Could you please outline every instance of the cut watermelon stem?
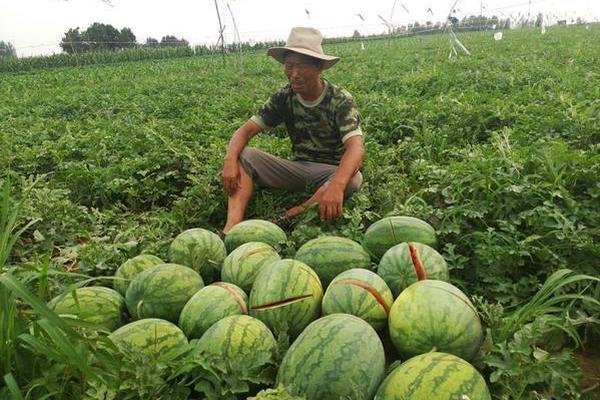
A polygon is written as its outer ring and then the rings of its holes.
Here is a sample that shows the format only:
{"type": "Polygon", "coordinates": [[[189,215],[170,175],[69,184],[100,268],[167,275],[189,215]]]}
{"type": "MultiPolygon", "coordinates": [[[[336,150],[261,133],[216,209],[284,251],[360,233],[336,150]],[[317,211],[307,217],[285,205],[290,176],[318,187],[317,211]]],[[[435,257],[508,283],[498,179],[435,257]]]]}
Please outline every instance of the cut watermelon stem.
{"type": "Polygon", "coordinates": [[[243,314],[248,314],[248,310],[244,301],[240,295],[240,294],[230,287],[225,284],[221,282],[216,282],[211,285],[216,286],[222,288],[231,294],[237,303],[241,310],[243,314]]]}
{"type": "Polygon", "coordinates": [[[333,285],[342,284],[348,284],[356,286],[365,290],[369,292],[375,299],[384,309],[386,315],[390,314],[389,313],[389,307],[383,298],[380,293],[378,293],[376,289],[361,281],[356,279],[340,279],[342,280],[335,281],[333,285]]]}
{"type": "Polygon", "coordinates": [[[417,277],[419,281],[427,279],[426,272],[420,260],[416,246],[412,242],[408,242],[408,244],[410,255],[417,277]]]}

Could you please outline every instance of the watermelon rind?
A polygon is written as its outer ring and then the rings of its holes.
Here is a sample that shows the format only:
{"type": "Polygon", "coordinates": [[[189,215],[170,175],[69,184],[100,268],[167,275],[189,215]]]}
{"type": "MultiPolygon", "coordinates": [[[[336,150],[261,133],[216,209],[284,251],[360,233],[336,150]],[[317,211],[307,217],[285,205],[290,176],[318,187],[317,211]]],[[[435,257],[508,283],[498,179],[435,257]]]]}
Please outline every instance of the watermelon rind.
{"type": "Polygon", "coordinates": [[[247,296],[242,289],[232,284],[224,282],[217,282],[200,289],[197,293],[193,295],[183,308],[180,315],[178,325],[183,331],[189,339],[200,338],[208,328],[218,321],[228,316],[235,315],[247,314],[248,310],[247,305],[248,301],[247,296]]]}
{"type": "Polygon", "coordinates": [[[454,355],[438,352],[432,352],[413,357],[397,367],[385,378],[377,392],[374,400],[405,400],[412,399],[435,400],[467,399],[474,400],[490,400],[491,397],[485,381],[481,374],[468,362],[454,355]]]}
{"type": "Polygon", "coordinates": [[[220,279],[220,274],[222,263],[227,254],[224,243],[217,234],[208,230],[201,228],[193,228],[180,233],[171,243],[168,250],[168,257],[170,262],[176,264],[184,265],[191,268],[200,274],[206,283],[211,283],[220,279]]]}
{"type": "Polygon", "coordinates": [[[440,352],[451,353],[468,361],[474,357],[478,350],[483,339],[483,331],[477,310],[464,293],[450,283],[434,280],[423,280],[414,283],[404,290],[393,303],[389,317],[389,331],[392,342],[403,358],[407,358],[429,352],[433,349],[440,352]]]}
{"type": "Polygon", "coordinates": [[[241,222],[233,226],[226,236],[224,241],[228,254],[241,245],[248,242],[263,242],[273,247],[278,253],[284,248],[287,241],[287,236],[284,230],[277,225],[269,221],[257,219],[249,219],[241,222]]]}
{"type": "Polygon", "coordinates": [[[307,326],[290,347],[282,360],[277,376],[277,383],[285,385],[296,395],[304,396],[308,400],[371,399],[385,375],[385,357],[383,345],[375,330],[363,320],[347,314],[334,314],[318,319],[307,326]]]}
{"type": "Polygon", "coordinates": [[[119,328],[107,337],[122,351],[127,352],[141,352],[145,354],[154,356],[159,358],[172,351],[179,349],[188,344],[188,340],[182,331],[174,324],[166,320],[154,318],[149,318],[132,322],[119,328]]]}
{"type": "Polygon", "coordinates": [[[158,318],[177,323],[181,310],[192,296],[204,286],[203,280],[197,272],[186,266],[170,263],[166,263],[152,267],[138,274],[131,282],[126,294],[126,302],[130,315],[135,319],[158,318]]]}
{"type": "Polygon", "coordinates": [[[121,295],[125,296],[126,292],[131,280],[138,274],[144,270],[159,264],[163,264],[165,262],[154,255],[148,254],[142,254],[131,258],[119,266],[114,275],[113,288],[118,291],[121,295]]]}
{"type": "Polygon", "coordinates": [[[394,300],[392,293],[383,279],[374,272],[364,269],[356,268],[344,272],[335,277],[328,287],[322,301],[322,315],[328,315],[338,313],[350,314],[358,317],[364,320],[368,323],[376,330],[381,330],[385,328],[387,324],[388,315],[394,300]]]}
{"type": "Polygon", "coordinates": [[[221,272],[221,280],[232,283],[238,286],[247,293],[249,293],[256,278],[264,266],[281,259],[279,255],[272,246],[261,242],[249,242],[241,245],[231,252],[224,260],[221,272]]]}
{"type": "Polygon", "coordinates": [[[58,295],[48,303],[48,306],[61,316],[66,317],[79,319],[97,325],[100,329],[111,332],[124,324],[126,320],[127,311],[126,307],[125,300],[121,294],[114,290],[106,287],[94,286],[77,288],[65,294],[58,295]]]}
{"type": "Polygon", "coordinates": [[[355,268],[360,268],[369,269],[371,260],[369,255],[360,244],[350,239],[336,236],[323,236],[310,240],[301,246],[294,256],[294,258],[305,263],[313,269],[321,279],[323,285],[327,285],[339,274],[347,270],[355,268]]]}
{"type": "Polygon", "coordinates": [[[372,224],[365,233],[362,244],[365,248],[375,260],[380,260],[387,250],[397,244],[404,242],[419,242],[430,246],[435,247],[437,242],[434,228],[426,222],[417,218],[406,216],[390,216],[382,219],[372,224]]]}

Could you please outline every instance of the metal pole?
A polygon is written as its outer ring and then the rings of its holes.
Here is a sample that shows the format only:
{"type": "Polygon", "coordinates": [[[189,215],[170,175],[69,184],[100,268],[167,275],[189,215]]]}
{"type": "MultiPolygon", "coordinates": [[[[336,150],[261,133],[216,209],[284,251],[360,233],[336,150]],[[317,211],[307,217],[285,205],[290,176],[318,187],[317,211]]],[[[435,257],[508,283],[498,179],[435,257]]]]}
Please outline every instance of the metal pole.
{"type": "Polygon", "coordinates": [[[219,25],[220,31],[220,35],[219,39],[221,43],[221,51],[223,59],[223,62],[225,62],[225,50],[224,43],[223,28],[218,7],[217,0],[214,0],[215,5],[218,18],[219,25]]]}

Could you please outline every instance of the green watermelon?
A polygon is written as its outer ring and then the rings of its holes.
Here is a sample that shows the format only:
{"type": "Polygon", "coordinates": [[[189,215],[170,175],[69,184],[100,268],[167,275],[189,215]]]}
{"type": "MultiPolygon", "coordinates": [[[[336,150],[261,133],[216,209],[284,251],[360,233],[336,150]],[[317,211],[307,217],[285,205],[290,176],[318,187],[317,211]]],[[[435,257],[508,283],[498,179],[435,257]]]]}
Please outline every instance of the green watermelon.
{"type": "Polygon", "coordinates": [[[66,294],[60,295],[52,299],[47,305],[58,314],[64,316],[74,317],[97,325],[104,330],[111,332],[121,326],[125,321],[125,317],[127,312],[124,298],[116,291],[109,288],[96,286],[78,288],[66,294]]]}
{"type": "Polygon", "coordinates": [[[403,216],[394,216],[381,219],[370,226],[365,233],[362,244],[370,253],[375,259],[379,260],[389,248],[399,243],[411,241],[426,244],[435,248],[436,242],[435,229],[425,221],[413,217],[403,216]]]}
{"type": "Polygon", "coordinates": [[[349,239],[335,236],[322,236],[307,242],[299,248],[294,257],[296,259],[303,262],[312,268],[318,274],[324,286],[330,283],[336,276],[344,271],[354,268],[359,268],[370,269],[370,256],[361,245],[349,239]]]}
{"type": "Polygon", "coordinates": [[[374,329],[362,319],[346,314],[334,314],[319,319],[311,323],[292,344],[282,360],[277,376],[277,383],[285,385],[296,395],[304,396],[308,400],[371,399],[384,376],[385,370],[385,358],[383,345],[374,329]]]}
{"type": "Polygon", "coordinates": [[[221,280],[232,283],[238,286],[247,293],[249,293],[256,277],[262,268],[264,266],[281,259],[275,250],[268,244],[259,242],[249,242],[241,245],[234,250],[225,258],[221,272],[221,280]]]}
{"type": "Polygon", "coordinates": [[[112,333],[107,337],[122,351],[133,351],[141,352],[161,358],[160,357],[175,349],[181,348],[187,345],[188,341],[185,335],[177,326],[170,322],[161,319],[151,318],[136,321],[123,326],[112,333]]]}
{"type": "Polygon", "coordinates": [[[453,399],[462,400],[490,400],[491,396],[483,377],[473,366],[466,361],[451,354],[432,352],[413,357],[397,367],[386,377],[377,392],[374,400],[405,400],[409,399],[438,400],[449,400],[453,399]]]}
{"type": "Polygon", "coordinates": [[[322,311],[323,315],[327,315],[337,313],[342,313],[354,315],[368,322],[374,329],[379,330],[385,328],[389,312],[393,302],[393,298],[392,293],[383,279],[373,272],[365,269],[357,269],[359,268],[346,271],[338,275],[331,283],[328,287],[322,301],[322,311]]]}
{"type": "Polygon", "coordinates": [[[300,261],[289,259],[284,259],[270,264],[264,267],[255,280],[249,299],[250,315],[262,321],[272,330],[277,333],[284,331],[293,337],[299,334],[309,323],[320,315],[320,307],[323,293],[321,284],[317,275],[310,267],[300,261]]]}
{"type": "Polygon", "coordinates": [[[176,323],[183,307],[194,294],[205,286],[200,275],[192,269],[182,265],[167,263],[152,267],[140,273],[132,280],[126,293],[126,303],[130,314],[134,319],[153,318],[161,318],[176,323]]]}
{"type": "Polygon", "coordinates": [[[128,260],[117,269],[114,275],[115,279],[113,282],[113,286],[121,295],[125,296],[126,292],[131,280],[140,272],[153,266],[164,263],[161,259],[153,255],[147,254],[142,254],[128,260]]]}
{"type": "Polygon", "coordinates": [[[386,282],[396,298],[406,287],[419,280],[430,279],[448,281],[449,279],[448,267],[444,258],[436,250],[429,246],[421,243],[413,242],[404,242],[392,247],[384,254],[379,263],[377,272],[386,282]]]}
{"type": "Polygon", "coordinates": [[[191,299],[186,303],[181,312],[178,325],[183,331],[189,339],[196,338],[200,338],[207,329],[216,322],[230,315],[248,314],[247,303],[247,297],[243,290],[233,284],[222,282],[217,282],[203,288],[193,295],[191,299]]]}
{"type": "Polygon", "coordinates": [[[260,242],[265,243],[271,246],[278,252],[283,249],[287,241],[287,235],[280,227],[273,223],[268,221],[256,219],[252,219],[238,223],[229,231],[224,240],[227,251],[231,252],[241,245],[248,242],[260,242]]]}
{"type": "Polygon", "coordinates": [[[434,280],[422,280],[414,283],[404,290],[396,300],[392,306],[389,317],[389,331],[392,342],[401,355],[408,357],[428,352],[432,350],[450,353],[467,360],[473,359],[480,346],[483,338],[482,326],[477,311],[464,293],[454,286],[446,282],[434,280]]]}
{"type": "Polygon", "coordinates": [[[210,283],[219,280],[222,262],[225,258],[227,253],[223,242],[216,233],[200,228],[193,228],[185,231],[178,235],[172,242],[168,251],[168,256],[171,263],[188,266],[200,274],[206,283],[210,283]]]}

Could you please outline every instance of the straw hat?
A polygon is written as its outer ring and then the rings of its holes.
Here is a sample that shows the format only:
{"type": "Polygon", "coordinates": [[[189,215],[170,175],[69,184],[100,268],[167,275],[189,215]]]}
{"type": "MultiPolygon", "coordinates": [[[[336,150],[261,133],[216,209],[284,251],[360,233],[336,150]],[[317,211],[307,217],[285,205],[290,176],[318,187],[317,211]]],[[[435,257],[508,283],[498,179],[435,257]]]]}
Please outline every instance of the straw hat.
{"type": "Polygon", "coordinates": [[[281,63],[284,63],[284,58],[287,52],[290,51],[316,58],[320,60],[324,61],[323,69],[331,68],[340,58],[335,56],[324,54],[321,44],[323,37],[319,30],[314,28],[302,27],[294,27],[291,31],[284,47],[274,47],[268,49],[267,54],[271,56],[281,63]]]}

